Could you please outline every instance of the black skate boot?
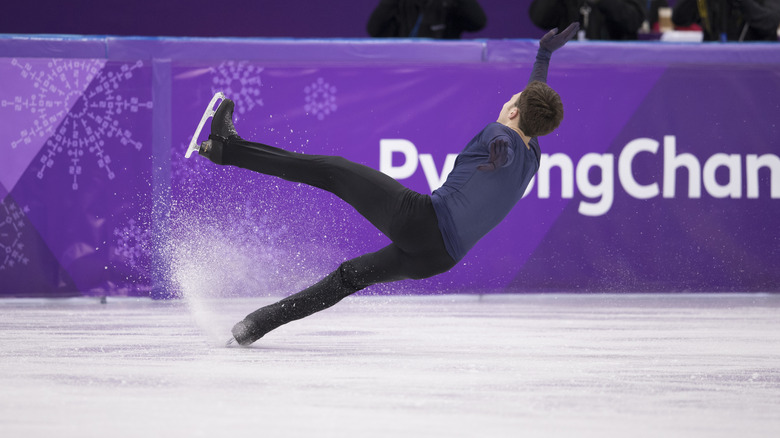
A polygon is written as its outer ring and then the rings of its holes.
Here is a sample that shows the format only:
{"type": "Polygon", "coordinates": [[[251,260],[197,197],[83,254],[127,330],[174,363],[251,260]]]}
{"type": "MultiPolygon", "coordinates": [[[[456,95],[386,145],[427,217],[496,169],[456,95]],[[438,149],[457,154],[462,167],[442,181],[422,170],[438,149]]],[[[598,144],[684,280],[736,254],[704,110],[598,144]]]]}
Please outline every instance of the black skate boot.
{"type": "Polygon", "coordinates": [[[360,282],[356,277],[356,269],[348,262],[344,262],[335,270],[315,284],[297,293],[287,297],[277,302],[263,307],[249,314],[241,321],[235,324],[232,330],[233,339],[242,346],[248,346],[282,325],[305,317],[330,307],[334,305],[344,298],[368,286],[360,282]]]}
{"type": "Polygon", "coordinates": [[[239,345],[246,346],[251,344],[261,337],[255,334],[252,329],[252,325],[246,321],[240,321],[234,325],[231,332],[233,336],[230,342],[234,339],[239,345]]]}
{"type": "Polygon", "coordinates": [[[223,164],[223,149],[230,139],[236,138],[240,139],[233,125],[232,119],[234,108],[234,102],[229,99],[224,99],[220,104],[212,119],[211,126],[211,131],[209,139],[200,144],[199,154],[207,158],[217,164],[223,164]]]}

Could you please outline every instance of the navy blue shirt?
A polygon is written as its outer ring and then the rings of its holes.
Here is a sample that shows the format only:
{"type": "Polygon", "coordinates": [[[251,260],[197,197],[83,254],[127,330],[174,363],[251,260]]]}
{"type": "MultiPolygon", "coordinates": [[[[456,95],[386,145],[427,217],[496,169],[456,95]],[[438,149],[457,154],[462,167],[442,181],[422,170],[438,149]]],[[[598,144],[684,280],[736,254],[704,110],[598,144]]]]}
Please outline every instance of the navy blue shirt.
{"type": "MultiPolygon", "coordinates": [[[[445,245],[450,256],[456,261],[460,261],[481,238],[502,221],[521,198],[540,166],[540,151],[537,137],[531,138],[528,149],[519,134],[507,126],[496,122],[490,124],[474,137],[457,157],[454,167],[443,186],[433,192],[431,198],[445,245]],[[495,139],[503,139],[509,144],[507,161],[504,166],[493,171],[481,171],[476,167],[489,162],[489,146],[495,139]]],[[[529,82],[536,80],[546,82],[547,72],[551,52],[539,48],[529,82]]]]}
{"type": "Polygon", "coordinates": [[[472,139],[456,159],[455,166],[443,186],[433,192],[431,198],[447,251],[455,261],[461,260],[472,247],[488,232],[501,222],[523,195],[531,179],[539,169],[540,153],[537,139],[533,138],[530,142],[531,149],[527,149],[519,134],[510,128],[500,123],[491,123],[472,139]],[[502,138],[509,143],[508,160],[504,166],[494,171],[480,171],[476,167],[489,161],[489,144],[498,138],[502,138]]]}

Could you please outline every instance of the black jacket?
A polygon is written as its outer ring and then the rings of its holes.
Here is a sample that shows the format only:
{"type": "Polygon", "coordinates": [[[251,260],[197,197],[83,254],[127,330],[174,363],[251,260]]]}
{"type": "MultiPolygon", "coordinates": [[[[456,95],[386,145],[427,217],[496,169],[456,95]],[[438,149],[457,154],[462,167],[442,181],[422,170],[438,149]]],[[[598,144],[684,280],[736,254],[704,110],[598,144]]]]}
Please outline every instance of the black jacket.
{"type": "Polygon", "coordinates": [[[447,39],[459,39],[464,31],[475,32],[485,27],[487,19],[483,10],[476,0],[382,0],[372,13],[367,24],[367,31],[371,37],[417,37],[447,39]]]}
{"type": "Polygon", "coordinates": [[[544,30],[548,30],[554,28],[563,29],[573,22],[578,21],[587,39],[602,40],[637,40],[638,32],[645,18],[645,10],[642,0],[535,0],[530,5],[529,14],[532,21],[535,25],[544,30]],[[582,7],[589,7],[590,11],[586,25],[582,7]]]}
{"type": "Polygon", "coordinates": [[[705,41],[717,41],[721,39],[721,34],[725,34],[727,41],[754,41],[758,40],[777,41],[777,30],[780,23],[780,0],[707,0],[705,4],[700,6],[696,0],[677,0],[673,10],[673,24],[680,26],[688,26],[695,23],[702,27],[705,41]],[[705,13],[700,10],[702,6],[706,8],[705,13]],[[706,15],[706,19],[701,18],[706,15]]]}

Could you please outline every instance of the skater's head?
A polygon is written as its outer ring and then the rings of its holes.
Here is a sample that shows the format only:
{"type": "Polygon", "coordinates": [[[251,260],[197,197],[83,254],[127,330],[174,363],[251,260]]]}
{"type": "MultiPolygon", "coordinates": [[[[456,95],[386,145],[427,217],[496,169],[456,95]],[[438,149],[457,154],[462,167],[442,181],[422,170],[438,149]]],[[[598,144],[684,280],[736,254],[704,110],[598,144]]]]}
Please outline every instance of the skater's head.
{"type": "Polygon", "coordinates": [[[554,131],[560,125],[564,114],[562,101],[558,93],[546,84],[539,81],[533,81],[527,85],[523,91],[515,95],[504,105],[498,121],[511,127],[520,129],[524,134],[530,137],[544,136],[554,131]]]}

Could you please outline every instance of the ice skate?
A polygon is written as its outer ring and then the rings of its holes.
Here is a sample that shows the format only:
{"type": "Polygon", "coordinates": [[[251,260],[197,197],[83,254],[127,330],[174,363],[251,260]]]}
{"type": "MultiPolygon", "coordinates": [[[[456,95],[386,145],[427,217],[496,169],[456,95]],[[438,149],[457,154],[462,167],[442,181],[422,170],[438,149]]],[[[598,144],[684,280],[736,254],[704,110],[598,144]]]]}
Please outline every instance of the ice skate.
{"type": "Polygon", "coordinates": [[[248,346],[258,340],[262,336],[257,336],[254,332],[253,328],[246,320],[242,320],[235,324],[232,330],[233,339],[241,346],[248,346]]]}
{"type": "Polygon", "coordinates": [[[234,102],[229,99],[224,99],[220,104],[213,117],[211,125],[211,132],[208,139],[200,145],[199,154],[220,165],[224,164],[223,159],[223,149],[227,144],[230,139],[240,139],[233,125],[232,119],[234,108],[234,102]]]}
{"type": "Polygon", "coordinates": [[[209,159],[216,164],[223,164],[222,153],[224,145],[232,138],[240,138],[235,129],[232,120],[234,108],[234,102],[226,98],[223,93],[219,92],[212,99],[204,114],[188,149],[186,157],[190,156],[192,151],[197,149],[199,154],[209,159]],[[211,127],[211,131],[207,140],[197,146],[197,139],[204,124],[209,117],[212,117],[211,127]],[[218,99],[222,99],[217,109],[213,110],[214,105],[218,99]]]}
{"type": "Polygon", "coordinates": [[[189,158],[193,152],[201,150],[198,144],[198,138],[208,118],[212,117],[216,114],[217,110],[214,109],[214,105],[220,100],[224,101],[226,98],[222,92],[217,92],[213,97],[205,111],[190,142],[184,158],[189,158]]]}

